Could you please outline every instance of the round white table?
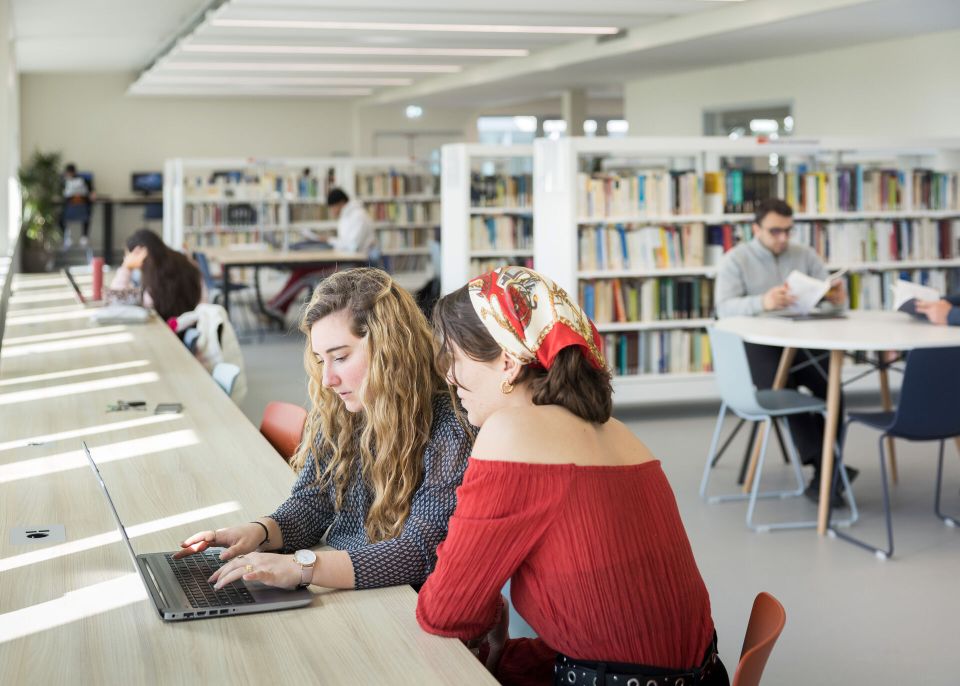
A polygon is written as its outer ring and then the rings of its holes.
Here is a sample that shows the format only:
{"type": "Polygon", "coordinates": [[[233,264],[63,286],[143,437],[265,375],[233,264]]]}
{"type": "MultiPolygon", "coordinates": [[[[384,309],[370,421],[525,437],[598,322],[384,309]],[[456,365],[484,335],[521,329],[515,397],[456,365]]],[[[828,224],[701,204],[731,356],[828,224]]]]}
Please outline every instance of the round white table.
{"type": "MultiPolygon", "coordinates": [[[[797,320],[769,316],[728,318],[719,320],[715,326],[719,329],[737,334],[747,343],[784,347],[773,388],[784,387],[797,349],[816,349],[830,351],[827,403],[827,415],[822,453],[820,494],[818,517],[818,533],[826,534],[829,497],[832,485],[834,455],[833,442],[839,421],[841,370],[845,353],[849,351],[907,351],[918,348],[941,347],[960,347],[960,327],[936,326],[901,312],[873,311],[848,311],[845,318],[831,319],[797,320]]],[[[885,409],[889,409],[889,396],[885,368],[881,367],[881,388],[885,409]]]]}

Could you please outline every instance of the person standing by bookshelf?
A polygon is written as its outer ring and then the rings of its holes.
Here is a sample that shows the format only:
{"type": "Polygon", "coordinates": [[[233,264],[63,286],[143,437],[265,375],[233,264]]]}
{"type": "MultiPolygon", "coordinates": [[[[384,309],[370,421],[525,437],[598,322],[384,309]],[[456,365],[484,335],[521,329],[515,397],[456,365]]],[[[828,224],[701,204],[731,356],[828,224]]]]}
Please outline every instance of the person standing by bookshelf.
{"type": "MultiPolygon", "coordinates": [[[[716,313],[719,318],[735,316],[754,316],[787,308],[796,301],[785,281],[793,270],[817,279],[826,279],[829,274],[822,260],[812,248],[790,242],[790,234],[793,228],[793,209],[781,199],[769,198],[759,203],[755,210],[755,220],[752,227],[754,238],[733,248],[723,258],[718,267],[715,288],[716,313]]],[[[790,430],[802,462],[814,467],[815,473],[805,495],[813,501],[818,501],[824,422],[822,415],[812,413],[789,417],[790,430]]],[[[783,348],[745,343],[754,384],[761,390],[772,387],[783,348]]],[[[828,379],[814,365],[790,373],[786,384],[787,388],[807,387],[815,396],[826,399],[828,379]]],[[[842,281],[837,280],[825,298],[835,305],[843,305],[846,295],[842,281]]],[[[845,501],[837,490],[832,496],[834,507],[845,507],[845,501]]],[[[857,472],[848,466],[848,476],[853,479],[857,472]]],[[[826,374],[830,368],[827,360],[821,364],[826,374]]],[[[810,350],[809,355],[819,356],[824,351],[810,350]]],[[[806,360],[807,356],[801,351],[797,359],[806,360]]]]}

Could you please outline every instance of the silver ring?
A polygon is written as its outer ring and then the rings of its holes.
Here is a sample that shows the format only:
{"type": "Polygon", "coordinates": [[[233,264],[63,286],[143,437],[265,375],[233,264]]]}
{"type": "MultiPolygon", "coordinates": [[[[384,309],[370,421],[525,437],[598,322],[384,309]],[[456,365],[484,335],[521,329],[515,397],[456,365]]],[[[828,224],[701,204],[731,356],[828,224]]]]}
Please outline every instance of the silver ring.
{"type": "Polygon", "coordinates": [[[567,672],[567,679],[568,683],[572,684],[576,683],[576,675],[573,669],[567,672]]]}

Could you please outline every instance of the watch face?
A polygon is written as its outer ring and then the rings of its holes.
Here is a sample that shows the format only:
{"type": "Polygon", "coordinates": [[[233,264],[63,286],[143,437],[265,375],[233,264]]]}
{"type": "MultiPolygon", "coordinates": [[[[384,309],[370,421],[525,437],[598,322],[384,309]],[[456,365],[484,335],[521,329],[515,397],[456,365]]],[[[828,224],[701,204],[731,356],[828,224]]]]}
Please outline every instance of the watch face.
{"type": "Polygon", "coordinates": [[[294,560],[301,565],[312,565],[316,559],[316,554],[310,550],[299,550],[294,553],[294,560]]]}

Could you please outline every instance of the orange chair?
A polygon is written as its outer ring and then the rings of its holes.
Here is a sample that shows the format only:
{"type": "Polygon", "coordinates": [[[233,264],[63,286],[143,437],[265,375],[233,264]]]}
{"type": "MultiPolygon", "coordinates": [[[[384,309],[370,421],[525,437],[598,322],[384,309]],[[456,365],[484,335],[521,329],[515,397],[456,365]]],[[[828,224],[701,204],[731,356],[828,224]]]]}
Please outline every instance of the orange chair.
{"type": "Polygon", "coordinates": [[[269,403],[265,409],[259,430],[284,459],[289,462],[301,442],[307,416],[306,410],[298,405],[276,401],[269,403]]]}
{"type": "Polygon", "coordinates": [[[785,625],[786,615],[784,608],[776,598],[765,592],[760,592],[755,599],[746,631],[739,663],[731,686],[758,686],[769,656],[785,625]]]}

